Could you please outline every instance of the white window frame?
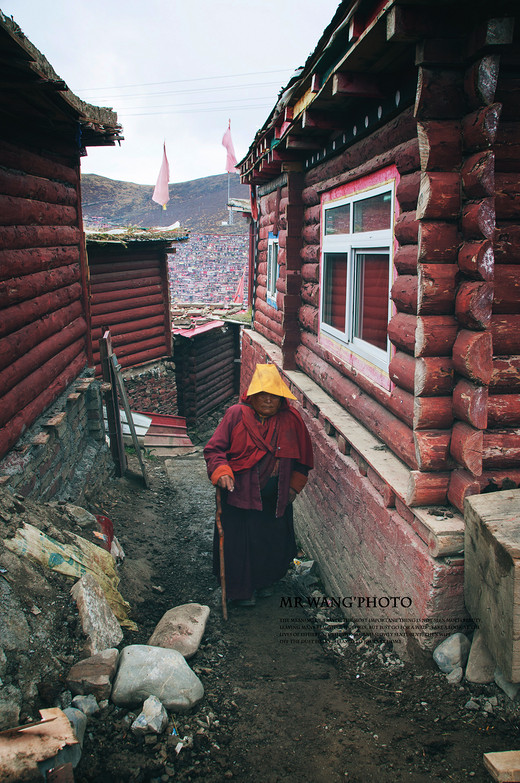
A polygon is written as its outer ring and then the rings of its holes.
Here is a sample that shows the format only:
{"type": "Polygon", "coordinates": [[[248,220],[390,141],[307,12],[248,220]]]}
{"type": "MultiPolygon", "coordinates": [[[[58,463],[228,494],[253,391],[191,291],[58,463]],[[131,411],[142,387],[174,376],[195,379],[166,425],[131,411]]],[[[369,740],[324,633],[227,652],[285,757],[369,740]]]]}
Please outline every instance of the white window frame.
{"type": "Polygon", "coordinates": [[[395,205],[394,182],[359,191],[346,197],[325,202],[322,207],[322,236],[320,288],[321,292],[320,305],[320,332],[331,337],[346,347],[354,354],[370,362],[387,373],[390,359],[390,343],[388,337],[385,351],[355,336],[354,332],[358,313],[356,309],[356,256],[362,252],[373,253],[379,252],[388,254],[389,263],[388,276],[388,308],[387,323],[391,316],[391,307],[390,292],[392,281],[393,257],[393,225],[395,213],[395,205]],[[345,330],[340,330],[323,321],[325,294],[324,284],[325,278],[326,254],[343,254],[347,255],[347,279],[345,330]],[[382,230],[353,233],[353,208],[355,203],[388,192],[391,196],[391,213],[390,227],[382,230]],[[325,235],[326,210],[350,204],[350,233],[325,235]]]}
{"type": "Polygon", "coordinates": [[[279,274],[278,254],[279,250],[279,238],[270,232],[268,237],[267,260],[267,272],[266,295],[266,299],[268,304],[277,309],[276,296],[277,295],[276,284],[279,274]]]}

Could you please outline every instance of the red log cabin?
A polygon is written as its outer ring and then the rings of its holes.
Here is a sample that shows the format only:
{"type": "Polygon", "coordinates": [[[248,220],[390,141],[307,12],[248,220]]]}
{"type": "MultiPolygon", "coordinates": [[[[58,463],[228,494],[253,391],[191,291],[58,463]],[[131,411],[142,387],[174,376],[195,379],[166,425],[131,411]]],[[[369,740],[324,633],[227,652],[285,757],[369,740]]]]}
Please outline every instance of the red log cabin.
{"type": "Polygon", "coordinates": [[[0,45],[2,76],[0,92],[0,323],[0,458],[16,443],[20,436],[80,374],[87,364],[88,342],[87,266],[81,212],[80,177],[80,157],[88,146],[113,145],[122,137],[115,112],[86,104],[71,93],[42,54],[28,41],[14,21],[0,13],[0,45]]]}
{"type": "Polygon", "coordinates": [[[370,598],[348,610],[359,617],[400,616],[411,636],[427,647],[446,634],[446,621],[454,627],[466,617],[463,598],[464,500],[468,495],[520,485],[520,7],[516,0],[459,0],[455,3],[436,0],[344,0],[305,64],[291,79],[239,165],[242,182],[250,185],[257,224],[253,266],[253,331],[243,337],[242,388],[248,384],[256,361],[276,362],[299,401],[315,446],[316,470],[297,505],[298,534],[309,555],[317,559],[330,596],[370,598]]]}

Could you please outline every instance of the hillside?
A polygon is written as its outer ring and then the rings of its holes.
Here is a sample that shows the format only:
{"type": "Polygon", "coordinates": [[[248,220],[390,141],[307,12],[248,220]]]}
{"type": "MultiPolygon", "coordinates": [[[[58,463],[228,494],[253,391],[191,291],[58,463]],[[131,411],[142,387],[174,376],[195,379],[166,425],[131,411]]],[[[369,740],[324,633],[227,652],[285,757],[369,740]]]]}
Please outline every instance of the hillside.
{"type": "MultiPolygon", "coordinates": [[[[227,173],[169,185],[170,200],[165,211],[152,201],[153,186],[113,180],[95,174],[86,174],[81,177],[82,188],[83,216],[86,228],[105,226],[119,227],[133,225],[145,227],[156,226],[169,226],[179,221],[182,227],[193,233],[221,233],[242,234],[247,232],[247,224],[245,219],[235,213],[233,226],[222,226],[222,222],[228,219],[227,201],[228,189],[227,173]]],[[[230,195],[235,198],[249,198],[249,187],[239,183],[239,175],[231,175],[230,186],[230,195]]]]}

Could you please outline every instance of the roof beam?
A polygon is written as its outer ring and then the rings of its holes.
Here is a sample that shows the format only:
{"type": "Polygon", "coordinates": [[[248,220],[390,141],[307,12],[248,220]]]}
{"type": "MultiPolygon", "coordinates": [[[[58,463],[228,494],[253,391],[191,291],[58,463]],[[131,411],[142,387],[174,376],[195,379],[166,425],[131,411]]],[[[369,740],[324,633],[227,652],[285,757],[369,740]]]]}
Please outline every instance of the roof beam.
{"type": "Polygon", "coordinates": [[[333,75],[332,84],[332,96],[341,96],[371,98],[381,98],[384,94],[380,85],[380,79],[374,77],[366,74],[352,73],[344,73],[338,72],[333,75]]]}

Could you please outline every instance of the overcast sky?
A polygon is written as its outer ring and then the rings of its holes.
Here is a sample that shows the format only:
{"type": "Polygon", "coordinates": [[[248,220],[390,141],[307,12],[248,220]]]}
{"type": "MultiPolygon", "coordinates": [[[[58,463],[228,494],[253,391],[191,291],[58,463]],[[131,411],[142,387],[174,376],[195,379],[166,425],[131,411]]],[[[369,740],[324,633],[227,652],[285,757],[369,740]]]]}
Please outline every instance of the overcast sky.
{"type": "Polygon", "coordinates": [[[294,70],[303,64],[333,16],[340,0],[139,0],[0,0],[2,13],[12,16],[32,43],[44,54],[58,74],[78,97],[96,105],[113,107],[125,132],[121,147],[89,148],[87,157],[82,159],[82,171],[115,179],[151,185],[157,180],[165,140],[170,166],[170,182],[180,182],[225,172],[226,154],[221,142],[229,120],[238,161],[245,155],[257,129],[261,127],[294,70]]]}

